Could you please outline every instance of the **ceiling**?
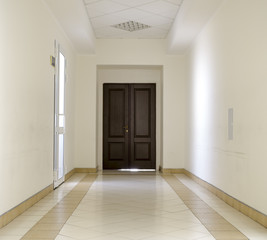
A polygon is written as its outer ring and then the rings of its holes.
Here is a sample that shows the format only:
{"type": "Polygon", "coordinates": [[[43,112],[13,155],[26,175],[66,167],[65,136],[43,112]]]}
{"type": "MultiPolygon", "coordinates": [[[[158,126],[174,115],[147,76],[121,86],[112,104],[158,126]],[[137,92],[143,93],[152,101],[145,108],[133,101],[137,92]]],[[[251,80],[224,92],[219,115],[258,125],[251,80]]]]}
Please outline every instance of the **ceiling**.
{"type": "Polygon", "coordinates": [[[95,54],[96,50],[96,45],[95,43],[97,38],[102,39],[130,39],[166,39],[166,52],[169,54],[184,54],[190,45],[212,17],[225,0],[42,0],[46,4],[56,21],[62,28],[72,43],[78,54],[95,54]],[[136,28],[142,27],[142,24],[150,26],[142,30],[132,31],[121,30],[119,27],[136,28]],[[116,28],[111,25],[121,24],[116,28]],[[131,21],[129,24],[122,24],[131,21]]]}
{"type": "Polygon", "coordinates": [[[90,21],[92,25],[96,38],[100,39],[103,38],[124,38],[161,39],[166,37],[181,6],[183,0],[84,0],[84,4],[90,21]]]}

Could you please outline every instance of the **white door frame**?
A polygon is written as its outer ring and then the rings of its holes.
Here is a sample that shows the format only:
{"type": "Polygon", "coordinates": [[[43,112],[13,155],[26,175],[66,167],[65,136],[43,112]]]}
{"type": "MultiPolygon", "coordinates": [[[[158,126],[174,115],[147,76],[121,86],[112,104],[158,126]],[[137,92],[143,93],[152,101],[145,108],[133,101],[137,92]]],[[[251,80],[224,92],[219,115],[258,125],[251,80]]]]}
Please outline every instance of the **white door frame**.
{"type": "Polygon", "coordinates": [[[59,43],[55,42],[55,54],[56,58],[55,65],[54,90],[54,161],[54,169],[53,174],[54,172],[53,181],[54,189],[64,182],[65,178],[64,165],[64,145],[65,123],[65,93],[66,71],[66,58],[63,50],[59,43]]]}

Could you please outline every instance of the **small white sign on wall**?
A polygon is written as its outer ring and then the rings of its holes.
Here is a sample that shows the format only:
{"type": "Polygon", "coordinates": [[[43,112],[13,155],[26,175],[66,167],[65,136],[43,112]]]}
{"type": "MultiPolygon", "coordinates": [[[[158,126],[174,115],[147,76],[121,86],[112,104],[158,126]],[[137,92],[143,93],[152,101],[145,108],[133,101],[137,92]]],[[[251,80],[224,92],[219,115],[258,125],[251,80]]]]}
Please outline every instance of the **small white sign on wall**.
{"type": "Polygon", "coordinates": [[[229,108],[228,111],[228,140],[233,140],[233,108],[229,108]]]}

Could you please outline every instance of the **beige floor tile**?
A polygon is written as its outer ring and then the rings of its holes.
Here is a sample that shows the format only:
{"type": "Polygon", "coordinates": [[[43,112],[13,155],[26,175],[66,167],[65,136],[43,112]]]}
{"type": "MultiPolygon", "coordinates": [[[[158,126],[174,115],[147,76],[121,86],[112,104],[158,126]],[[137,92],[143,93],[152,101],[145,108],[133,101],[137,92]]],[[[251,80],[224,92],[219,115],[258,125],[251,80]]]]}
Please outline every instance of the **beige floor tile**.
{"type": "Polygon", "coordinates": [[[44,224],[64,224],[67,220],[67,218],[52,217],[48,217],[44,216],[39,222],[39,223],[44,224]]]}
{"type": "Polygon", "coordinates": [[[0,240],[20,240],[21,238],[21,236],[0,236],[0,240]]]}
{"type": "Polygon", "coordinates": [[[205,227],[210,231],[231,231],[235,230],[235,227],[232,225],[228,223],[224,223],[220,224],[216,223],[212,223],[210,224],[206,224],[205,227]]]}
{"type": "Polygon", "coordinates": [[[222,240],[227,240],[225,239],[232,240],[245,240],[249,239],[247,238],[241,233],[237,231],[210,231],[211,233],[215,238],[215,239],[222,240]]]}
{"type": "Polygon", "coordinates": [[[53,230],[57,231],[60,231],[64,224],[58,224],[52,223],[54,224],[49,224],[37,223],[35,226],[35,230],[46,230],[46,231],[50,230],[55,231],[53,230]]]}
{"type": "Polygon", "coordinates": [[[31,230],[33,231],[29,231],[22,239],[22,240],[27,239],[53,239],[58,235],[58,231],[48,230],[31,230]]]}

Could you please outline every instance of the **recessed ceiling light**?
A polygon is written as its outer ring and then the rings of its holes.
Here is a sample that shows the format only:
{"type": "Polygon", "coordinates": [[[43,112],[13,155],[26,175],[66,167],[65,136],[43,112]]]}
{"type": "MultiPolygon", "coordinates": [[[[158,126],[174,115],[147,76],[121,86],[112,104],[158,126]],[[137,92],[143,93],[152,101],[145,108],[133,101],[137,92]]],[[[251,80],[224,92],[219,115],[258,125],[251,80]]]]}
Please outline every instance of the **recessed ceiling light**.
{"type": "Polygon", "coordinates": [[[141,30],[148,28],[152,27],[151,26],[137,22],[133,21],[127,21],[129,22],[119,23],[121,24],[112,25],[112,27],[113,27],[127,31],[131,32],[141,30]]]}

